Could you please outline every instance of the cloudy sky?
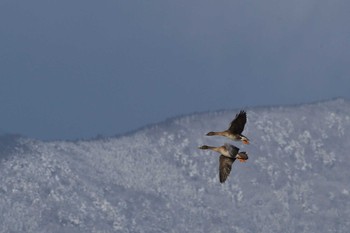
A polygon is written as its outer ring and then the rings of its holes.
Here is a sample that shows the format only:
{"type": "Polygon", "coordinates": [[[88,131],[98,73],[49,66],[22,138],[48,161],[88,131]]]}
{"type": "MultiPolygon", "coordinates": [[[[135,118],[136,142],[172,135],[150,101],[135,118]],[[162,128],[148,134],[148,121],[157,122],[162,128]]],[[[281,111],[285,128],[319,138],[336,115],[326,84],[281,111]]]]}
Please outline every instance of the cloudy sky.
{"type": "Polygon", "coordinates": [[[10,132],[44,140],[63,139],[92,138],[98,134],[108,136],[120,134],[179,115],[208,110],[245,108],[254,106],[304,103],[339,97],[350,99],[350,26],[350,1],[344,0],[264,0],[226,0],[218,1],[166,0],[136,1],[116,0],[94,1],[90,0],[58,1],[36,0],[32,1],[2,0],[0,4],[0,132],[10,132]]]}

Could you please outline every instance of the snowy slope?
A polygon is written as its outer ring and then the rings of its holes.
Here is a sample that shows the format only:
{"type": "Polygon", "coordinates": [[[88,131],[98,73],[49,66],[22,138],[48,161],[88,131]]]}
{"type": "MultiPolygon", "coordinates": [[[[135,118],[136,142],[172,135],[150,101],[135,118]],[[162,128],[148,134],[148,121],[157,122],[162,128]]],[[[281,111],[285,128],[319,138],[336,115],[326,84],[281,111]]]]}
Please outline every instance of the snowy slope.
{"type": "Polygon", "coordinates": [[[224,185],[218,182],[218,154],[197,150],[197,146],[204,144],[218,146],[228,141],[224,138],[203,136],[209,131],[225,129],[238,110],[195,114],[174,119],[146,128],[125,136],[98,140],[71,142],[44,142],[13,136],[0,136],[0,232],[58,232],[230,232],[350,232],[350,164],[349,160],[350,142],[350,102],[340,99],[325,102],[298,106],[247,109],[248,119],[245,134],[251,141],[251,145],[233,143],[250,154],[247,163],[235,162],[230,176],[224,185]]]}

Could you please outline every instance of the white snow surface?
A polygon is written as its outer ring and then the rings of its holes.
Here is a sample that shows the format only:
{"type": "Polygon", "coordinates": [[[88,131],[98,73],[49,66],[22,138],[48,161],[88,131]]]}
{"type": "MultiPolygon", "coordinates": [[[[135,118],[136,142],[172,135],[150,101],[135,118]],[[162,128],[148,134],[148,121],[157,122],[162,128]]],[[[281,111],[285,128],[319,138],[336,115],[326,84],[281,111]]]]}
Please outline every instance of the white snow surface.
{"type": "Polygon", "coordinates": [[[206,137],[206,132],[226,129],[234,116],[241,109],[196,114],[175,118],[123,136],[85,141],[66,141],[44,142],[21,137],[5,135],[0,137],[0,232],[9,233],[29,232],[42,233],[89,232],[143,232],[147,233],[168,232],[235,232],[240,233],[297,232],[350,232],[350,102],[341,98],[330,101],[286,107],[264,107],[247,109],[248,120],[244,133],[251,141],[250,145],[230,141],[222,137],[206,137]],[[198,150],[197,147],[204,144],[218,146],[230,142],[249,154],[249,160],[245,163],[235,162],[228,180],[223,184],[219,184],[218,169],[219,153],[198,150]]]}

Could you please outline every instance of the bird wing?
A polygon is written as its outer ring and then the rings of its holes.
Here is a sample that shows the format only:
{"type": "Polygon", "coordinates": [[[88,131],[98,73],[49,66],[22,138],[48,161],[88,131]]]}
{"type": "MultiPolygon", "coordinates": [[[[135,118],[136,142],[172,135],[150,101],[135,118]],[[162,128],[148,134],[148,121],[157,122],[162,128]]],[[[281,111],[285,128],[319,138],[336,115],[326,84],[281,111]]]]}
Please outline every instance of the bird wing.
{"type": "Polygon", "coordinates": [[[239,148],[230,144],[226,143],[224,145],[227,151],[228,151],[232,158],[233,158],[238,154],[239,150],[239,148]]]}
{"type": "Polygon", "coordinates": [[[219,161],[219,175],[220,183],[224,183],[229,175],[230,174],[232,165],[235,160],[235,158],[229,158],[223,155],[221,155],[219,161]]]}
{"type": "Polygon", "coordinates": [[[246,113],[245,111],[240,111],[235,117],[232,121],[229,128],[229,131],[235,134],[241,134],[243,132],[244,128],[245,125],[247,120],[246,113]]]}

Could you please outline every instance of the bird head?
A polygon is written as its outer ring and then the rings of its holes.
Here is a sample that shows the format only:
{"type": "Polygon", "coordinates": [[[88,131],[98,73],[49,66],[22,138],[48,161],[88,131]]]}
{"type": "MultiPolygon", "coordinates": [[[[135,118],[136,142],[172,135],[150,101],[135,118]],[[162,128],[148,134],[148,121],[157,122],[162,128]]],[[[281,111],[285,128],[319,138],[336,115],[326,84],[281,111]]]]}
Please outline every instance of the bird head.
{"type": "Polygon", "coordinates": [[[248,138],[242,135],[240,139],[241,140],[243,144],[249,144],[250,142],[248,138]]]}
{"type": "Polygon", "coordinates": [[[248,160],[248,156],[246,152],[239,152],[236,156],[237,159],[242,160],[248,160]]]}

